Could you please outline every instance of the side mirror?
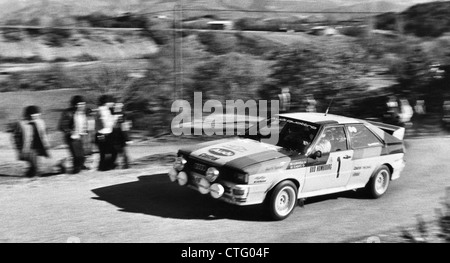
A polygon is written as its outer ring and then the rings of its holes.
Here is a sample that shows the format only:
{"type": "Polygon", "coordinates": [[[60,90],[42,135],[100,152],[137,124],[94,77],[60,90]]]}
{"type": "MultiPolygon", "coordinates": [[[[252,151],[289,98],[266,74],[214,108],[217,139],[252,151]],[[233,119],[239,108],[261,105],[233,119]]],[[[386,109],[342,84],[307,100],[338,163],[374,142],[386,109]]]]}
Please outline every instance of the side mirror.
{"type": "Polygon", "coordinates": [[[322,153],[321,151],[317,151],[315,152],[311,155],[309,156],[313,159],[317,159],[322,157],[322,153]]]}

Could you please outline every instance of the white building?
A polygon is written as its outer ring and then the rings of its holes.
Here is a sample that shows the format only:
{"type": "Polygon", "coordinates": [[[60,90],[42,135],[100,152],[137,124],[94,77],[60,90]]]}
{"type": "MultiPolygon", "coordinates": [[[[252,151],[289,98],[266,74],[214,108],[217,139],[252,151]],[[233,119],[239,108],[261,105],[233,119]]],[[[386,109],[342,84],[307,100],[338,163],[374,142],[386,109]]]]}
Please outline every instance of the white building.
{"type": "Polygon", "coordinates": [[[221,30],[233,30],[234,25],[233,21],[228,21],[228,20],[226,21],[211,21],[207,23],[210,29],[221,30]]]}

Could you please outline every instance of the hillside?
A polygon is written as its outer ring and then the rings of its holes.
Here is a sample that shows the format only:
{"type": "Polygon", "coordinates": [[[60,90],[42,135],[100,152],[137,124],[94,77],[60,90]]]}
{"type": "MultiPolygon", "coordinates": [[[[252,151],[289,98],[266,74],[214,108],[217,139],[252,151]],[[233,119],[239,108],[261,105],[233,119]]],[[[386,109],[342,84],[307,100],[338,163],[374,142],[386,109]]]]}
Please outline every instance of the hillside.
{"type": "Polygon", "coordinates": [[[326,9],[325,11],[332,12],[397,12],[405,10],[407,7],[407,5],[394,2],[380,1],[369,1],[371,2],[367,2],[350,5],[341,6],[337,8],[330,9],[326,9]]]}
{"type": "Polygon", "coordinates": [[[288,1],[258,0],[218,0],[224,7],[231,8],[239,9],[256,10],[265,10],[269,11],[274,10],[284,11],[307,12],[314,12],[321,11],[328,8],[335,8],[339,6],[335,1],[325,0],[317,1],[305,0],[293,1],[295,0],[288,1]]]}
{"type": "Polygon", "coordinates": [[[436,37],[441,35],[446,32],[450,32],[450,1],[445,2],[437,2],[417,5],[410,8],[402,13],[402,18],[404,22],[404,29],[406,33],[412,33],[420,37],[425,36],[429,36],[436,37]]]}
{"type": "Polygon", "coordinates": [[[450,31],[450,1],[443,2],[433,2],[424,4],[420,4],[413,6],[401,13],[389,13],[381,15],[377,17],[377,29],[394,30],[398,29],[400,24],[404,33],[411,34],[421,37],[438,37],[450,31]]]}
{"type": "MultiPolygon", "coordinates": [[[[34,18],[45,16],[64,18],[82,15],[86,15],[95,12],[101,12],[107,15],[115,15],[127,12],[140,13],[155,13],[162,12],[171,15],[177,1],[173,0],[82,0],[75,1],[64,0],[0,0],[0,23],[4,22],[11,19],[20,19],[29,21],[34,18]]],[[[312,12],[359,12],[363,11],[386,12],[394,12],[404,10],[409,4],[383,1],[378,2],[374,1],[367,2],[359,1],[329,0],[287,0],[283,1],[273,0],[191,0],[182,2],[185,9],[196,8],[206,10],[215,9],[238,11],[249,10],[253,11],[260,10],[273,11],[312,12]]],[[[232,17],[243,14],[238,12],[231,15],[226,12],[227,17],[232,17]]]]}

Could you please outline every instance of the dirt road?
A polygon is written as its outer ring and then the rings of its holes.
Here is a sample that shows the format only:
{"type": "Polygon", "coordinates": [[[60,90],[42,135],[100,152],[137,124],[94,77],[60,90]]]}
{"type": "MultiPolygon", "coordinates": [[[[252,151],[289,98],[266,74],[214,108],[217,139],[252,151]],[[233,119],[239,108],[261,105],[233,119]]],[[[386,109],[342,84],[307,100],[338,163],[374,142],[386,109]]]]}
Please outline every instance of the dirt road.
{"type": "MultiPolygon", "coordinates": [[[[298,207],[292,216],[281,222],[266,221],[259,207],[239,208],[219,202],[190,190],[170,183],[165,174],[170,166],[168,157],[164,163],[158,161],[163,155],[141,159],[132,169],[101,173],[91,172],[78,175],[62,175],[53,177],[17,180],[13,183],[0,182],[0,242],[65,242],[69,239],[84,242],[213,242],[340,242],[378,234],[391,229],[415,224],[417,215],[422,215],[426,221],[435,217],[435,208],[441,208],[440,201],[450,183],[449,177],[450,165],[448,161],[450,138],[407,140],[407,166],[401,179],[392,183],[387,195],[378,200],[369,200],[357,192],[351,192],[308,199],[304,208],[298,207]]],[[[142,154],[149,154],[149,148],[141,147],[142,154]]],[[[171,146],[164,149],[171,151],[178,146],[171,146]]]]}

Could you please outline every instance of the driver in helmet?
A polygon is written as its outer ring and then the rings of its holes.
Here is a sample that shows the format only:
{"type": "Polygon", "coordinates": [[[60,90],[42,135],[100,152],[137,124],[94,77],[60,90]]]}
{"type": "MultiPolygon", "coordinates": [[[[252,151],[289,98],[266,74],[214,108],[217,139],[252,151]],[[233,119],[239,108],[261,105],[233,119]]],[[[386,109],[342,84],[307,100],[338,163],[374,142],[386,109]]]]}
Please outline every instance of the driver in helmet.
{"type": "Polygon", "coordinates": [[[318,143],[315,148],[316,151],[318,151],[322,152],[322,154],[330,153],[332,148],[331,141],[333,139],[333,135],[331,130],[325,130],[327,131],[323,132],[318,143]]]}

